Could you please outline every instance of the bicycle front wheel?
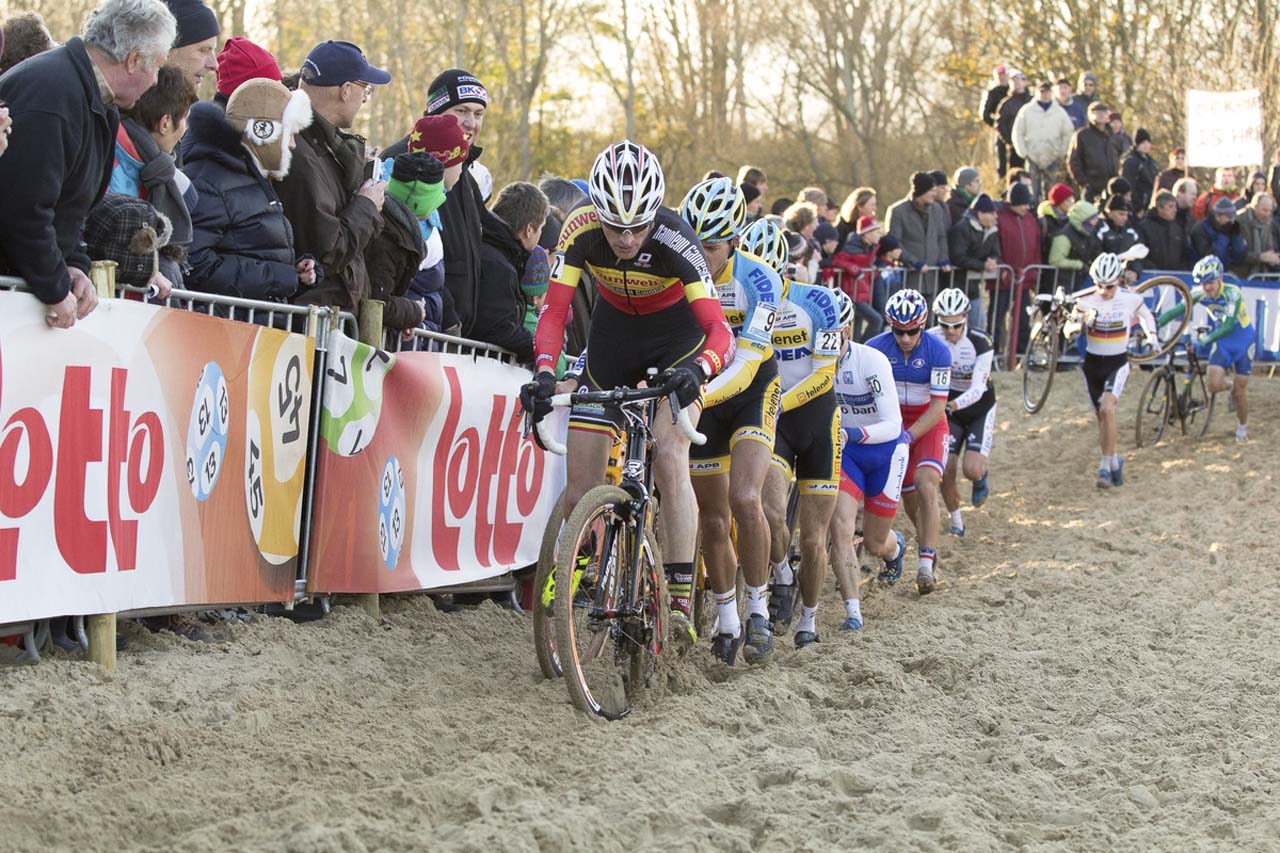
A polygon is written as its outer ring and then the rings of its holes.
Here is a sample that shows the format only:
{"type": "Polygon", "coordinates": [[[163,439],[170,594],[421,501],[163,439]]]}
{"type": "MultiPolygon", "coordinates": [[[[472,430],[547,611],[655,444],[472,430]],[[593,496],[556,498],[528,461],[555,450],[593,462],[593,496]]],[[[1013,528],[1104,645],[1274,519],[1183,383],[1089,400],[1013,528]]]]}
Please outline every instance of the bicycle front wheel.
{"type": "Polygon", "coordinates": [[[1023,401],[1025,410],[1031,414],[1037,413],[1044,405],[1051,389],[1058,358],[1059,333],[1057,324],[1050,320],[1040,324],[1032,331],[1022,365],[1023,381],[1023,401]]]}
{"type": "Polygon", "coordinates": [[[544,678],[553,679],[561,677],[561,668],[556,646],[554,620],[555,571],[558,545],[564,521],[562,492],[556,502],[544,533],[534,583],[533,627],[535,650],[540,670],[544,678]]]}
{"type": "Polygon", "coordinates": [[[1135,351],[1135,344],[1131,339],[1129,355],[1130,360],[1136,363],[1150,362],[1170,352],[1182,337],[1191,319],[1191,296],[1187,285],[1179,278],[1172,276],[1155,276],[1140,283],[1133,291],[1142,296],[1153,314],[1157,317],[1162,313],[1178,306],[1183,308],[1180,318],[1169,323],[1158,330],[1158,345],[1135,351]]]}
{"type": "Polygon", "coordinates": [[[1183,404],[1186,417],[1186,431],[1197,438],[1202,438],[1207,434],[1214,411],[1217,394],[1208,391],[1203,372],[1199,372],[1192,377],[1184,394],[1183,404]]]}
{"type": "Polygon", "coordinates": [[[1172,415],[1170,385],[1168,374],[1163,370],[1158,369],[1152,373],[1139,398],[1135,430],[1136,443],[1138,447],[1153,446],[1161,439],[1172,415]]]}

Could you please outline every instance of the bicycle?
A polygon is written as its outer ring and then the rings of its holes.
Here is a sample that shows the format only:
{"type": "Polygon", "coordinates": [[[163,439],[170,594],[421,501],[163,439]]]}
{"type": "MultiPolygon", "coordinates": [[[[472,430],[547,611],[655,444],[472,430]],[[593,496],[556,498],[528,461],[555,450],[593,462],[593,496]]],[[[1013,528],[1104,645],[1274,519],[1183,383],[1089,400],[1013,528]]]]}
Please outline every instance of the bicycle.
{"type": "MultiPolygon", "coordinates": [[[[1183,341],[1171,351],[1168,361],[1156,368],[1139,397],[1135,428],[1136,445],[1140,447],[1158,444],[1168,425],[1176,419],[1180,425],[1182,435],[1194,434],[1196,438],[1202,438],[1207,432],[1214,409],[1216,393],[1209,393],[1205,379],[1205,371],[1192,341],[1183,341]],[[1185,352],[1187,362],[1185,370],[1175,364],[1179,348],[1185,352]]],[[[1202,327],[1196,330],[1199,335],[1208,329],[1202,327]]]]}
{"type": "MultiPolygon", "coordinates": [[[[552,397],[551,406],[562,407],[581,404],[618,405],[626,420],[626,448],[620,486],[602,484],[588,491],[569,514],[559,538],[554,572],[559,581],[552,602],[555,632],[555,649],[571,702],[579,710],[613,721],[630,715],[642,688],[649,685],[658,671],[669,625],[669,603],[664,566],[653,529],[655,511],[652,457],[656,442],[650,428],[660,400],[669,396],[660,388],[619,388],[611,391],[563,393],[552,397]]],[[[706,439],[694,429],[687,410],[680,410],[672,394],[671,403],[677,425],[692,442],[702,444],[706,439]]],[[[547,450],[563,456],[567,449],[550,434],[550,426],[545,420],[538,424],[539,436],[547,450]]],[[[657,370],[649,371],[651,382],[657,370]]]]}
{"type": "MultiPolygon", "coordinates": [[[[1022,362],[1024,408],[1030,415],[1039,412],[1047,400],[1057,368],[1061,350],[1075,346],[1076,338],[1084,328],[1077,314],[1077,300],[1095,290],[1091,287],[1068,295],[1059,285],[1052,294],[1038,294],[1029,310],[1034,318],[1026,353],[1022,362]]],[[[1190,291],[1182,280],[1173,276],[1155,276],[1144,281],[1133,290],[1143,296],[1153,313],[1157,314],[1178,304],[1190,305],[1190,291]]],[[[1131,335],[1129,343],[1129,360],[1135,363],[1148,363],[1164,355],[1176,346],[1189,321],[1189,312],[1184,311],[1181,320],[1161,331],[1159,346],[1151,347],[1142,335],[1131,335]]]]}

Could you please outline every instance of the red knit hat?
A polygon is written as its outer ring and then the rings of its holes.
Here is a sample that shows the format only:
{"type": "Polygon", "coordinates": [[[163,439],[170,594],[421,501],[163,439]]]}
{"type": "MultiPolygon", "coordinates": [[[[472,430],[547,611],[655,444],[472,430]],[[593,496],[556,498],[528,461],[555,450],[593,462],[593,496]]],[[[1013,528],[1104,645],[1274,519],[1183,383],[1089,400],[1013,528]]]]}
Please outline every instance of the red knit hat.
{"type": "Polygon", "coordinates": [[[1075,196],[1074,192],[1068,185],[1061,183],[1057,183],[1050,188],[1048,195],[1049,200],[1055,206],[1061,206],[1066,200],[1075,196]]]}
{"type": "Polygon", "coordinates": [[[234,37],[227,40],[217,58],[218,66],[216,74],[218,93],[228,98],[243,83],[249,80],[261,78],[280,82],[282,78],[281,71],[273,55],[248,39],[241,37],[234,37]]]}
{"type": "Polygon", "coordinates": [[[881,228],[880,224],[873,216],[862,216],[857,220],[856,229],[856,233],[861,236],[872,230],[881,228]]]}
{"type": "Polygon", "coordinates": [[[451,114],[428,116],[418,119],[409,137],[408,148],[409,152],[426,152],[447,168],[463,162],[467,159],[470,145],[465,139],[457,118],[451,114]]]}

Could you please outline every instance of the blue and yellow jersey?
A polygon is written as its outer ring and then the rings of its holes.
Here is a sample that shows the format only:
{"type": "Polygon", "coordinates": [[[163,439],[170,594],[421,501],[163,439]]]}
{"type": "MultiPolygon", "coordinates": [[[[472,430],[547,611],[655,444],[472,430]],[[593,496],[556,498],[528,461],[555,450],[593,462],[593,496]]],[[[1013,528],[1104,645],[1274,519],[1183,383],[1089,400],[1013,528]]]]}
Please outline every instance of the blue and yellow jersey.
{"type": "Polygon", "coordinates": [[[784,288],[785,297],[775,322],[772,335],[774,353],[777,358],[783,391],[782,409],[784,413],[803,405],[832,390],[836,366],[841,346],[838,307],[834,292],[822,286],[791,282],[784,288]]]}
{"type": "Polygon", "coordinates": [[[757,256],[736,249],[714,282],[715,293],[736,340],[736,349],[732,362],[707,386],[704,397],[704,407],[709,408],[730,399],[750,386],[760,367],[773,357],[771,334],[782,298],[782,280],[775,271],[757,256]]]}

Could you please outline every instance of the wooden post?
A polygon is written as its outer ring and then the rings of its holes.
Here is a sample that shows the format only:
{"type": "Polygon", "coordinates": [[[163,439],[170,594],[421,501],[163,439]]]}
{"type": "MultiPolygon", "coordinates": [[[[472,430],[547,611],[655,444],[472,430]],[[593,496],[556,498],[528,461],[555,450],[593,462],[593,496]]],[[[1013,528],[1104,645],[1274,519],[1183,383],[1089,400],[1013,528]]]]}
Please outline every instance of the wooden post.
{"type": "Polygon", "coordinates": [[[116,664],[117,617],[115,613],[88,616],[89,651],[88,656],[90,661],[98,664],[108,669],[114,669],[116,664]]]}
{"type": "MultiPolygon", "coordinates": [[[[359,304],[359,342],[379,348],[383,347],[383,321],[384,301],[365,299],[359,304]]],[[[378,593],[356,594],[357,604],[376,622],[380,622],[380,602],[378,593]]]]}
{"type": "Polygon", "coordinates": [[[90,277],[100,298],[115,298],[115,281],[118,264],[113,261],[93,261],[91,264],[90,277]]]}

